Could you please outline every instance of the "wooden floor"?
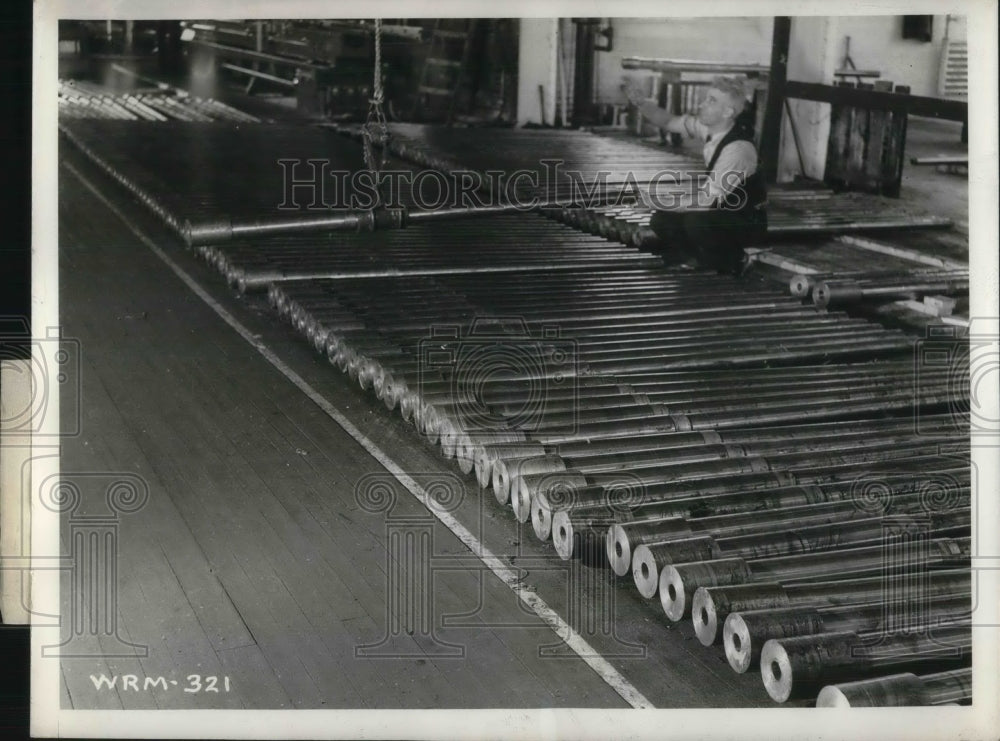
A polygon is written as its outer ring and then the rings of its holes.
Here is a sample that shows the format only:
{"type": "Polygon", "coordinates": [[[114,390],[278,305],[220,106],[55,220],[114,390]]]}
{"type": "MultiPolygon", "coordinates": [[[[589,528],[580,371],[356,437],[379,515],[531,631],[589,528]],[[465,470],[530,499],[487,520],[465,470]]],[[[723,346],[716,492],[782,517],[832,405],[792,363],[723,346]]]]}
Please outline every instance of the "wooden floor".
{"type": "MultiPolygon", "coordinates": [[[[80,435],[66,439],[62,452],[64,479],[77,479],[84,499],[80,512],[100,511],[108,483],[132,475],[149,486],[145,506],[117,519],[117,640],[110,636],[72,636],[79,658],[63,658],[64,706],[76,708],[239,708],[628,707],[622,698],[578,657],[566,651],[544,651],[561,640],[442,526],[349,435],[197,296],[65,167],[60,167],[60,281],[63,336],[79,339],[81,356],[80,435]],[[389,575],[413,564],[391,547],[393,533],[429,533],[433,577],[418,613],[428,617],[430,629],[395,630],[386,598],[400,590],[389,575]],[[390,513],[372,513],[359,506],[355,491],[373,483],[395,489],[396,503],[390,513]],[[121,676],[130,675],[168,683],[137,691],[121,687],[121,676]],[[357,658],[356,647],[377,644],[390,638],[379,650],[394,657],[357,658]],[[114,690],[94,686],[100,674],[120,677],[114,690]],[[149,647],[145,658],[128,657],[128,642],[149,647]],[[185,693],[193,675],[199,676],[203,691],[185,693]],[[208,677],[216,677],[216,692],[204,691],[208,677]]],[[[62,158],[80,170],[223,306],[418,482],[444,481],[465,489],[454,516],[494,552],[522,571],[523,578],[657,707],[729,707],[772,706],[757,675],[734,675],[719,650],[701,647],[688,624],[669,624],[656,603],[642,602],[629,581],[617,583],[582,565],[563,563],[488,495],[480,499],[474,478],[463,476],[372,396],[356,390],[257,301],[234,296],[138,206],[64,145],[62,158]],[[614,629],[589,628],[578,606],[600,594],[614,629]]],[[[68,576],[64,583],[64,610],[74,596],[68,576]]],[[[406,571],[421,595],[420,569],[406,571]]],[[[62,534],[69,549],[71,521],[62,534]]]]}

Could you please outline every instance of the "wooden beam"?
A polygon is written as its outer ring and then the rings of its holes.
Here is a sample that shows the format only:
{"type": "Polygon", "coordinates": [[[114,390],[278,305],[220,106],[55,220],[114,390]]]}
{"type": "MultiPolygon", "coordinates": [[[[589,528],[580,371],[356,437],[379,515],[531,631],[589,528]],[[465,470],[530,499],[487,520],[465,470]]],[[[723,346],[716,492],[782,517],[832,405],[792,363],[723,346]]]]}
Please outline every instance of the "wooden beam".
{"type": "Polygon", "coordinates": [[[766,182],[772,183],[776,182],[777,177],[782,115],[786,91],[787,66],[791,26],[791,18],[786,16],[776,16],[774,21],[769,81],[765,110],[760,137],[760,155],[762,170],[766,182]]]}
{"type": "Polygon", "coordinates": [[[784,81],[784,94],[788,97],[830,103],[835,103],[869,109],[907,112],[908,114],[957,121],[966,121],[968,114],[968,104],[964,101],[912,95],[796,81],[784,81]]]}

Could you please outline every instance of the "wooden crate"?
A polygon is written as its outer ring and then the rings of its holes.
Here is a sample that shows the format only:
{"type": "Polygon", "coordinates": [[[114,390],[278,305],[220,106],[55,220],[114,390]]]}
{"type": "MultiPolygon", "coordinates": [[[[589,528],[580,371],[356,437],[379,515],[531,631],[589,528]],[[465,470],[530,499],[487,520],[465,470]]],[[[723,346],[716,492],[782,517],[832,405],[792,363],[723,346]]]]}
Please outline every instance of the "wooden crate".
{"type": "MultiPolygon", "coordinates": [[[[824,181],[834,189],[866,192],[899,197],[904,158],[907,118],[906,111],[876,110],[835,103],[831,105],[830,126],[824,181]]],[[[878,81],[872,84],[839,83],[841,86],[909,94],[909,86],[896,85],[894,91],[891,81],[878,81]]]]}

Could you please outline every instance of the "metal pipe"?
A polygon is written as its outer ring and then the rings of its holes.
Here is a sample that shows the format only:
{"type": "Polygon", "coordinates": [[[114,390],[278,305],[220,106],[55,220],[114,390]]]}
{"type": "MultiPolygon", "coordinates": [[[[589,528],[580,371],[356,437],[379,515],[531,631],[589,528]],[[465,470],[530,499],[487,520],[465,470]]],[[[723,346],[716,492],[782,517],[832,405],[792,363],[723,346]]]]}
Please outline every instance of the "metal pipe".
{"type": "MultiPolygon", "coordinates": [[[[721,638],[725,620],[733,613],[798,606],[830,607],[882,600],[892,586],[892,574],[883,574],[878,576],[783,585],[773,581],[699,588],[693,596],[691,615],[696,634],[703,645],[710,646],[721,638]]],[[[938,595],[969,592],[973,576],[968,568],[951,570],[930,570],[920,575],[921,594],[938,595]]]]}
{"type": "Polygon", "coordinates": [[[925,280],[955,279],[968,278],[968,271],[936,269],[929,268],[907,268],[907,273],[878,273],[871,271],[856,271],[846,270],[833,273],[827,272],[812,274],[798,274],[792,277],[789,283],[789,289],[792,296],[803,298],[809,296],[816,285],[825,282],[829,283],[851,279],[862,285],[868,284],[891,283],[898,285],[909,283],[913,283],[916,275],[925,280]]]}
{"type": "Polygon", "coordinates": [[[519,502],[515,506],[531,506],[530,502],[543,487],[583,481],[585,485],[601,485],[610,476],[617,476],[622,471],[628,471],[637,483],[645,485],[688,476],[691,470],[699,471],[697,464],[702,464],[712,472],[725,473],[725,460],[750,460],[752,470],[789,469],[798,467],[881,460],[935,453],[950,437],[942,433],[935,437],[929,436],[886,437],[865,442],[862,436],[852,439],[791,443],[783,441],[720,445],[693,445],[620,456],[616,455],[572,459],[581,465],[570,466],[565,459],[553,454],[531,459],[515,459],[495,464],[501,488],[508,488],[511,496],[527,497],[526,502],[519,502]],[[690,465],[695,469],[680,467],[690,465]]]}
{"type": "MultiPolygon", "coordinates": [[[[871,517],[873,510],[864,508],[857,498],[836,499],[792,505],[782,498],[774,502],[772,492],[769,496],[753,497],[754,508],[744,512],[735,512],[705,517],[689,517],[681,515],[614,522],[609,522],[605,536],[608,560],[617,576],[624,576],[630,571],[632,554],[638,546],[664,542],[683,531],[675,521],[685,523],[689,538],[700,534],[722,539],[738,533],[745,535],[766,531],[772,531],[789,526],[806,527],[871,517]]],[[[885,504],[892,507],[894,513],[912,512],[927,506],[925,492],[891,494],[885,504]]],[[[969,488],[960,488],[948,495],[956,506],[968,506],[969,488]]],[[[553,522],[553,541],[560,556],[566,548],[564,544],[560,550],[559,538],[561,531],[556,526],[567,513],[557,513],[553,522]]],[[[577,527],[571,521],[562,527],[577,527]]]]}
{"type": "MultiPolygon", "coordinates": [[[[840,437],[857,429],[857,422],[835,422],[777,427],[755,427],[717,431],[709,429],[689,432],[633,432],[629,430],[620,435],[617,429],[596,432],[590,438],[561,437],[557,434],[547,435],[533,435],[533,447],[504,450],[483,449],[477,452],[477,474],[483,487],[491,478],[494,490],[504,503],[509,496],[509,488],[501,492],[498,487],[502,485],[498,463],[505,465],[513,459],[538,455],[600,455],[623,454],[689,444],[743,444],[751,441],[786,440],[791,441],[812,437],[840,437]]],[[[961,433],[965,429],[952,414],[935,415],[929,414],[921,417],[921,430],[930,434],[961,433]]],[[[867,419],[866,427],[874,436],[914,430],[912,420],[908,418],[867,419]]]]}
{"type": "Polygon", "coordinates": [[[549,538],[555,512],[562,511],[572,514],[600,514],[600,510],[638,519],[708,511],[718,513],[741,511],[746,508],[747,493],[771,489],[781,490],[768,496],[780,497],[776,501],[808,502],[825,501],[827,496],[856,497],[853,487],[857,481],[876,476],[880,487],[892,494],[907,491],[917,491],[924,484],[914,477],[922,472],[954,480],[957,486],[966,486],[970,480],[967,465],[959,469],[960,461],[936,458],[900,459],[871,464],[839,466],[810,471],[776,471],[677,481],[642,487],[625,475],[610,485],[538,492],[532,503],[532,524],[536,535],[543,541],[549,538]],[[703,504],[699,501],[710,496],[712,500],[703,504]]]}
{"type": "Polygon", "coordinates": [[[751,63],[737,63],[661,58],[651,58],[635,56],[623,58],[621,64],[623,69],[633,69],[650,70],[658,72],[677,73],[690,72],[724,74],[750,73],[762,75],[768,75],[770,68],[766,65],[751,63]]]}
{"type": "MultiPolygon", "coordinates": [[[[753,581],[769,581],[818,580],[839,575],[855,574],[860,576],[896,565],[888,561],[885,544],[880,545],[754,560],[731,558],[666,565],[661,572],[658,592],[664,612],[671,620],[679,621],[689,614],[693,594],[698,588],[747,583],[753,581]]],[[[920,564],[927,567],[959,566],[966,562],[970,554],[970,538],[937,538],[926,541],[926,557],[920,564]]]]}
{"type": "MultiPolygon", "coordinates": [[[[700,373],[666,373],[646,378],[642,376],[624,376],[610,377],[604,381],[581,386],[583,375],[571,384],[540,388],[538,383],[524,382],[525,388],[520,388],[520,383],[495,384],[481,388],[479,396],[484,402],[492,405],[521,406],[539,399],[547,403],[577,401],[581,405],[599,402],[603,399],[625,395],[640,396],[647,398],[669,398],[668,394],[691,394],[697,392],[700,398],[724,398],[737,395],[748,396],[750,390],[774,393],[775,389],[787,391],[821,390],[850,384],[855,387],[905,383],[914,381],[912,362],[909,367],[881,369],[844,371],[825,375],[766,373],[753,369],[747,369],[742,378],[728,378],[711,371],[700,373]]],[[[929,379],[936,381],[947,377],[947,369],[929,369],[929,379]]]]}
{"type": "Polygon", "coordinates": [[[823,281],[816,284],[812,292],[814,304],[819,308],[868,300],[898,300],[918,297],[931,294],[955,295],[968,293],[969,287],[968,279],[962,280],[932,281],[921,282],[912,278],[910,283],[899,285],[864,284],[856,282],[834,282],[823,281]]]}
{"type": "Polygon", "coordinates": [[[732,612],[727,616],[723,628],[723,639],[726,657],[735,672],[744,673],[759,666],[762,647],[768,640],[840,631],[889,633],[896,628],[910,632],[920,629],[932,629],[943,623],[970,619],[972,609],[971,591],[942,594],[920,594],[918,603],[907,606],[900,604],[899,596],[889,602],[884,599],[845,606],[822,607],[800,606],[751,611],[732,612]]]}
{"type": "Polygon", "coordinates": [[[946,705],[958,703],[968,703],[972,701],[972,668],[964,668],[919,676],[909,673],[903,673],[875,678],[824,686],[817,696],[816,707],[889,707],[946,705]]]}
{"type": "MultiPolygon", "coordinates": [[[[560,470],[620,462],[623,466],[636,464],[648,455],[661,454],[666,457],[671,451],[692,446],[717,445],[729,446],[727,453],[743,455],[750,451],[757,453],[840,447],[851,441],[888,439],[903,440],[912,439],[914,431],[912,420],[906,417],[868,420],[865,433],[858,433],[856,423],[842,421],[783,427],[753,427],[718,431],[707,429],[698,431],[659,433],[620,437],[598,436],[586,440],[561,442],[556,436],[535,440],[535,448],[484,451],[484,460],[506,464],[515,459],[546,455],[559,456],[563,463],[560,470]]],[[[929,436],[947,437],[964,431],[964,426],[950,415],[928,415],[921,419],[921,432],[929,436]]]]}
{"type": "Polygon", "coordinates": [[[764,644],[761,654],[761,673],[765,688],[773,700],[783,703],[794,697],[803,697],[830,682],[857,680],[873,673],[912,668],[921,665],[968,664],[971,659],[972,640],[970,623],[961,622],[937,627],[929,632],[877,634],[845,631],[784,639],[771,639],[764,644]]]}
{"type": "MultiPolygon", "coordinates": [[[[883,433],[876,429],[868,433],[850,433],[842,430],[840,435],[829,434],[823,437],[783,437],[767,440],[767,427],[761,431],[762,440],[754,441],[751,435],[744,436],[744,442],[704,442],[712,435],[708,430],[701,441],[694,437],[700,433],[674,433],[679,439],[672,445],[665,444],[621,449],[617,451],[576,456],[551,453],[531,458],[511,458],[496,465],[502,485],[508,485],[517,475],[525,478],[524,484],[531,490],[540,475],[571,470],[587,475],[624,470],[644,471],[658,465],[675,465],[679,463],[759,456],[784,456],[828,453],[863,449],[874,458],[876,450],[892,450],[935,441],[940,444],[954,438],[955,424],[936,433],[922,428],[922,435],[915,435],[911,421],[909,430],[901,426],[883,433]]],[[[631,441],[638,447],[643,442],[631,441]]]]}
{"type": "MultiPolygon", "coordinates": [[[[817,553],[859,547],[864,543],[879,542],[885,537],[885,518],[878,516],[834,523],[762,531],[733,537],[716,537],[702,533],[686,538],[668,532],[665,540],[641,544],[634,551],[632,565],[633,579],[640,594],[648,599],[655,595],[660,583],[661,572],[667,565],[727,558],[757,559],[817,553]]],[[[966,508],[939,514],[923,515],[921,519],[926,520],[931,531],[944,535],[960,535],[968,532],[971,521],[971,509],[966,508]]]]}
{"type": "MultiPolygon", "coordinates": [[[[894,443],[823,453],[794,453],[764,457],[751,454],[741,458],[724,458],[672,465],[668,463],[630,468],[627,474],[632,486],[648,487],[673,481],[739,473],[792,470],[803,467],[810,469],[841,464],[877,462],[903,458],[930,456],[940,451],[940,442],[926,441],[903,447],[894,443]]],[[[510,484],[510,498],[515,515],[521,523],[531,517],[532,501],[548,489],[568,490],[589,487],[613,486],[623,480],[621,472],[597,472],[588,474],[579,470],[567,470],[530,476],[512,477],[510,484]]]]}
{"type": "Polygon", "coordinates": [[[298,233],[316,233],[340,231],[372,231],[384,229],[402,229],[408,224],[418,224],[452,220],[522,214],[548,207],[547,203],[529,205],[507,204],[470,207],[458,207],[419,211],[407,211],[402,209],[360,210],[320,215],[251,220],[223,219],[212,222],[192,223],[186,221],[184,235],[188,246],[228,242],[234,239],[298,233]]]}

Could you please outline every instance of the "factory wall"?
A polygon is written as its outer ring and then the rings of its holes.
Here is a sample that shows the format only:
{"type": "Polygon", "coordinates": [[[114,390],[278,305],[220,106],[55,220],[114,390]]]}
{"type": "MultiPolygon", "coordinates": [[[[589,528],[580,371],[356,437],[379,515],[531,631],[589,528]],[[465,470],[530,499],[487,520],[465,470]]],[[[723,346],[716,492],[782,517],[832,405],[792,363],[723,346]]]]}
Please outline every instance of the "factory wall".
{"type": "MultiPolygon", "coordinates": [[[[755,17],[697,18],[616,18],[611,21],[614,32],[613,51],[597,53],[596,80],[596,101],[600,104],[611,104],[624,102],[619,88],[623,72],[620,61],[627,56],[665,57],[684,59],[769,64],[773,23],[773,17],[755,17]]],[[[632,76],[650,75],[646,72],[628,72],[632,76]]]]}
{"type": "MultiPolygon", "coordinates": [[[[626,55],[769,64],[773,18],[768,16],[753,17],[649,19],[616,18],[611,21],[614,31],[614,50],[598,54],[596,100],[604,105],[620,102],[619,82],[622,75],[621,61],[626,55]]],[[[843,65],[848,35],[851,57],[858,68],[880,70],[883,79],[910,86],[913,94],[936,95],[942,43],[946,33],[953,39],[964,39],[966,30],[964,16],[934,15],[932,42],[902,38],[903,17],[898,15],[880,16],[836,17],[836,68],[843,65]]]]}
{"type": "Polygon", "coordinates": [[[912,94],[932,96],[937,94],[938,74],[946,29],[951,40],[965,39],[964,17],[957,17],[949,24],[946,15],[933,16],[932,40],[928,42],[902,38],[903,17],[895,16],[841,17],[837,19],[839,36],[838,63],[842,61],[846,47],[846,38],[850,36],[850,56],[858,69],[874,69],[881,73],[881,79],[910,86],[912,94]]]}

